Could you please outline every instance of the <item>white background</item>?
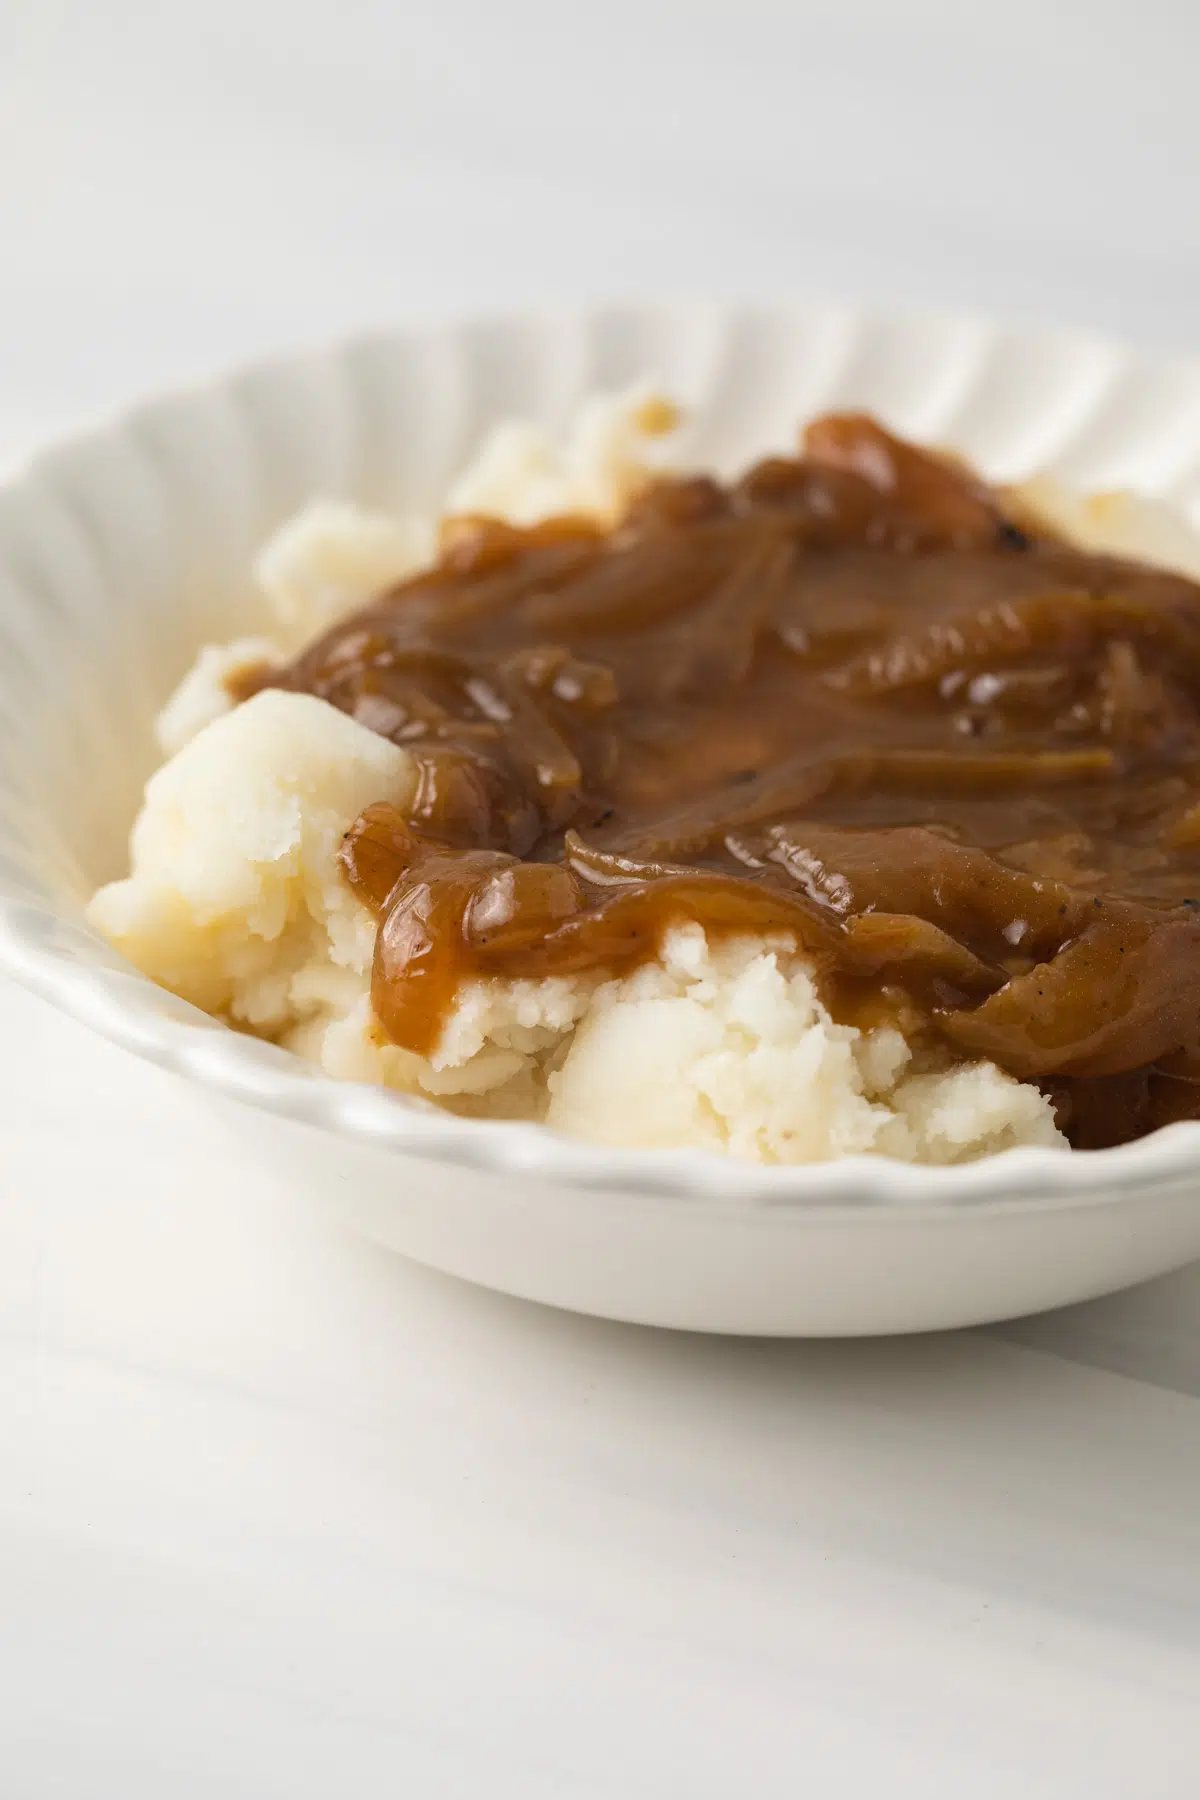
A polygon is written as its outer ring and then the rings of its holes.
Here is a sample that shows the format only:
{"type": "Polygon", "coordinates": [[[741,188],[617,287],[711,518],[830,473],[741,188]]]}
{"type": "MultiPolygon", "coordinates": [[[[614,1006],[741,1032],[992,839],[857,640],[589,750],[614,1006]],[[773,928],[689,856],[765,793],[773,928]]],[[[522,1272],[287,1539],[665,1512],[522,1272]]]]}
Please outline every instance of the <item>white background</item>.
{"type": "MultiPolygon", "coordinates": [[[[345,1800],[370,1795],[715,1800],[744,1795],[1186,1800],[1200,1775],[1200,1274],[1006,1331],[881,1346],[754,1345],[673,1338],[542,1313],[409,1268],[343,1233],[244,1156],[236,1119],[0,987],[0,1792],[6,1800],[345,1800]]],[[[1188,0],[1141,3],[812,0],[617,0],[592,11],[541,0],[338,1],[0,0],[0,455],[10,457],[79,417],[223,360],[406,314],[655,291],[754,295],[823,290],[1089,323],[1165,346],[1199,341],[1200,16],[1188,0]]]]}

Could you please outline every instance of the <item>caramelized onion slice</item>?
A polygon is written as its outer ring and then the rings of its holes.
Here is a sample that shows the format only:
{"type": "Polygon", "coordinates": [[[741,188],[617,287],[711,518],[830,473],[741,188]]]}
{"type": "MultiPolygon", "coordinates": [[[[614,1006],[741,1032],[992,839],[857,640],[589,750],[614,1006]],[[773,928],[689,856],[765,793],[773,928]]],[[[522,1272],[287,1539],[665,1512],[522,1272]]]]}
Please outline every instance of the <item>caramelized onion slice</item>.
{"type": "Polygon", "coordinates": [[[1138,916],[1131,908],[1112,907],[1051,960],[1014,979],[975,1010],[941,1013],[940,1029],[951,1042],[969,1053],[992,1058],[1019,1078],[1036,1080],[1054,1074],[1097,1076],[1117,1074],[1156,1061],[1193,1036],[1200,1007],[1200,922],[1191,918],[1138,916]]]}
{"type": "Polygon", "coordinates": [[[739,549],[738,537],[724,522],[696,528],[704,540],[701,551],[688,537],[673,533],[655,534],[624,548],[617,542],[574,577],[552,590],[531,592],[522,607],[531,628],[544,632],[589,634],[644,628],[702,600],[731,570],[739,549]]]}
{"type": "Polygon", "coordinates": [[[1118,775],[1120,766],[1112,750],[1100,747],[1073,751],[1012,751],[990,752],[921,749],[878,752],[872,759],[871,776],[879,786],[933,787],[950,794],[967,792],[981,795],[1015,789],[1026,790],[1118,775]]]}
{"type": "MultiPolygon", "coordinates": [[[[802,437],[805,456],[813,462],[860,476],[899,513],[911,516],[914,544],[944,543],[956,546],[993,545],[1002,540],[1002,527],[1006,524],[994,494],[968,469],[952,460],[915,446],[892,435],[870,416],[860,413],[827,414],[809,424],[802,437]]],[[[1014,549],[1023,547],[1023,535],[1010,526],[1008,540],[1014,549]]]]}
{"type": "Polygon", "coordinates": [[[375,945],[371,989],[372,1007],[382,1028],[392,1043],[426,1056],[434,1051],[463,974],[465,915],[474,895],[514,862],[501,852],[482,850],[441,852],[428,846],[392,890],[381,918],[375,945]]]}
{"type": "Polygon", "coordinates": [[[726,876],[696,871],[666,874],[650,882],[623,883],[588,897],[589,903],[521,955],[504,958],[505,972],[529,976],[572,974],[596,968],[619,975],[653,955],[668,929],[697,920],[719,936],[738,931],[757,936],[788,934],[821,966],[828,964],[842,933],[833,921],[824,918],[803,897],[726,876]]]}
{"type": "Polygon", "coordinates": [[[760,638],[770,622],[795,557],[795,545],[790,537],[768,527],[677,636],[658,678],[661,694],[670,697],[743,683],[749,673],[760,638]]]}
{"type": "Polygon", "coordinates": [[[599,887],[634,882],[651,882],[692,872],[685,866],[644,860],[589,846],[575,830],[565,832],[564,845],[566,860],[575,872],[599,887]]]}
{"type": "Polygon", "coordinates": [[[381,911],[397,883],[421,852],[422,846],[398,808],[388,803],[376,803],[365,810],[347,832],[339,849],[338,859],[352,889],[373,911],[381,911]]]}
{"type": "Polygon", "coordinates": [[[811,898],[843,916],[878,913],[924,918],[987,962],[998,965],[1014,951],[1037,956],[1051,955],[1091,916],[1091,899],[1064,885],[1009,868],[983,850],[965,846],[925,827],[893,827],[859,830],[797,820],[774,825],[765,835],[769,853],[811,898]]]}
{"type": "Polygon", "coordinates": [[[992,657],[1014,657],[1038,650],[1078,652],[1080,641],[1101,644],[1124,639],[1156,644],[1192,675],[1200,669],[1200,617],[1186,615],[1182,608],[1152,603],[1132,593],[1106,595],[1073,589],[1049,589],[1045,592],[933,621],[914,634],[898,633],[882,644],[827,671],[823,680],[838,691],[861,698],[871,698],[929,685],[957,670],[992,657]]]}
{"type": "Polygon", "coordinates": [[[517,673],[501,669],[495,675],[495,685],[513,727],[512,738],[519,751],[521,762],[532,774],[537,787],[543,794],[550,792],[577,798],[584,777],[580,762],[526,684],[517,673]]]}
{"type": "Polygon", "coordinates": [[[775,817],[812,806],[821,796],[874,789],[942,790],[953,795],[988,795],[1111,777],[1118,772],[1119,764],[1110,748],[1075,751],[954,752],[940,749],[835,751],[825,756],[806,754],[745,781],[739,780],[648,825],[622,832],[612,847],[629,856],[655,861],[684,858],[775,817]]]}
{"type": "Polygon", "coordinates": [[[944,930],[924,918],[911,914],[877,912],[858,915],[847,922],[848,959],[855,974],[863,976],[887,975],[889,983],[902,983],[908,991],[946,1003],[952,993],[957,1004],[992,994],[1005,982],[1004,972],[985,961],[944,930]]]}

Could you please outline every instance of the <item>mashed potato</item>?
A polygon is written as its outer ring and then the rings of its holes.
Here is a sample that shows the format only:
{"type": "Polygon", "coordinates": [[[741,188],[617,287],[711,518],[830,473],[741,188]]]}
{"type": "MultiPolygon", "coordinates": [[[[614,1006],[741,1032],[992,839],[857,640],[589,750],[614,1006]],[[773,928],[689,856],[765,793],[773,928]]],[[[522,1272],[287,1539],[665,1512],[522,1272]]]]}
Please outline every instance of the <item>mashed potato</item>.
{"type": "MultiPolygon", "coordinates": [[[[287,1046],[339,1077],[375,1082],[475,1115],[534,1118],[597,1143],[646,1147],[691,1146],[768,1163],[805,1163],[865,1152],[930,1163],[952,1163],[1020,1144],[1063,1145],[1046,1098],[989,1063],[942,1067],[892,1027],[866,1032],[834,1023],[818,997],[810,968],[789,937],[708,942],[698,925],[672,931],[655,962],[620,980],[467,981],[460,990],[433,1056],[425,1059],[385,1041],[372,1014],[369,985],[376,921],[348,889],[336,860],[341,837],[368,803],[410,797],[414,770],[409,754],[314,697],[267,690],[235,709],[225,683],[239,669],[284,658],[303,639],[430,560],[437,543],[435,523],[366,513],[342,502],[318,501],[265,547],[257,571],[277,622],[276,636],[207,647],[158,720],[166,762],[151,779],[131,839],[131,875],[97,892],[90,921],[148,975],[205,1010],[287,1046]]],[[[672,408],[644,392],[589,403],[560,446],[532,426],[501,427],[450,492],[450,511],[488,513],[523,523],[566,510],[612,519],[654,471],[654,441],[675,422],[672,408]]],[[[1110,501],[1103,519],[1112,548],[1146,547],[1143,514],[1110,501]]],[[[1030,498],[1042,513],[1083,534],[1080,507],[1044,485],[1030,498]]],[[[1168,545],[1169,560],[1185,562],[1183,538],[1168,545]]]]}
{"type": "Polygon", "coordinates": [[[362,808],[381,798],[404,804],[412,793],[413,763],[408,754],[320,700],[268,690],[209,724],[151,777],[131,838],[131,876],[102,888],[91,901],[90,920],[147,975],[205,1010],[267,1034],[282,1033],[318,1005],[352,1003],[363,990],[373,950],[374,921],[351,894],[335,858],[343,833],[362,808]]]}

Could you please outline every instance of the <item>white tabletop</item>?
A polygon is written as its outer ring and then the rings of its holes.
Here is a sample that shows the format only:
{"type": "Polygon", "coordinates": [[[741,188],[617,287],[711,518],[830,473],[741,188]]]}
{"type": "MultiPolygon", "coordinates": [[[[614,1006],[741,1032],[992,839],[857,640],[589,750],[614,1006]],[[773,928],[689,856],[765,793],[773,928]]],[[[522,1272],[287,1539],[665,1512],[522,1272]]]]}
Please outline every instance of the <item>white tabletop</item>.
{"type": "MultiPolygon", "coordinates": [[[[366,1795],[636,1800],[889,1796],[889,1800],[1189,1800],[1200,1754],[1200,1269],[1039,1322],[933,1340],[846,1346],[705,1341],[573,1319],[465,1288],[358,1241],[246,1155],[236,1116],[0,985],[0,1794],[15,1800],[321,1800],[366,1795]]],[[[443,0],[428,9],[219,0],[203,8],[20,0],[0,20],[0,456],[97,407],[221,359],[398,312],[646,288],[826,288],[982,305],[1122,328],[1150,344],[1195,338],[1200,250],[1188,224],[1200,139],[1192,89],[1200,29],[1167,1],[1054,9],[1016,0],[986,28],[948,0],[839,5],[615,0],[593,16],[530,1],[443,0]]]]}

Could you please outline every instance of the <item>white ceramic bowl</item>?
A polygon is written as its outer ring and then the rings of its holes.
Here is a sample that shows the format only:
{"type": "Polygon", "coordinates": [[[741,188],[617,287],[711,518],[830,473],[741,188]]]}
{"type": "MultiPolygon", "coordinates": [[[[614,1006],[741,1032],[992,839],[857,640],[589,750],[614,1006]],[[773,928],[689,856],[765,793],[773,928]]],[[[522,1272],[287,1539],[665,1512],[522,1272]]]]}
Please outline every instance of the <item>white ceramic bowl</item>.
{"type": "Polygon", "coordinates": [[[121,871],[127,829],[154,758],[151,718],[201,642],[244,634],[259,622],[249,568],[268,530],[315,494],[344,494],[375,504],[432,509],[489,422],[513,414],[559,423],[583,394],[649,374],[694,410],[686,455],[723,468],[792,442],[798,420],[828,405],[870,406],[903,431],[960,446],[1000,479],[1049,467],[1080,486],[1133,485],[1200,508],[1200,363],[1148,361],[1086,336],[1015,331],[946,316],[882,316],[833,307],[743,310],[643,307],[556,318],[522,317],[389,333],[259,368],[142,407],[39,457],[0,489],[0,965],[69,1013],[207,1089],[243,1102],[246,1153],[280,1160],[354,1222],[403,1252],[476,1281],[572,1309],[677,1327],[769,1334],[854,1334],[917,1330],[984,1321],[1095,1295],[1200,1256],[1200,1125],[1175,1126],[1133,1146],[1088,1155],[1019,1150],[960,1169],[920,1169],[868,1158],[796,1170],[764,1169],[696,1153],[618,1153],[573,1142],[534,1126],[463,1121],[378,1090],[330,1081],[287,1054],[228,1031],[143,979],[82,925],[82,903],[96,883],[121,871]]]}

